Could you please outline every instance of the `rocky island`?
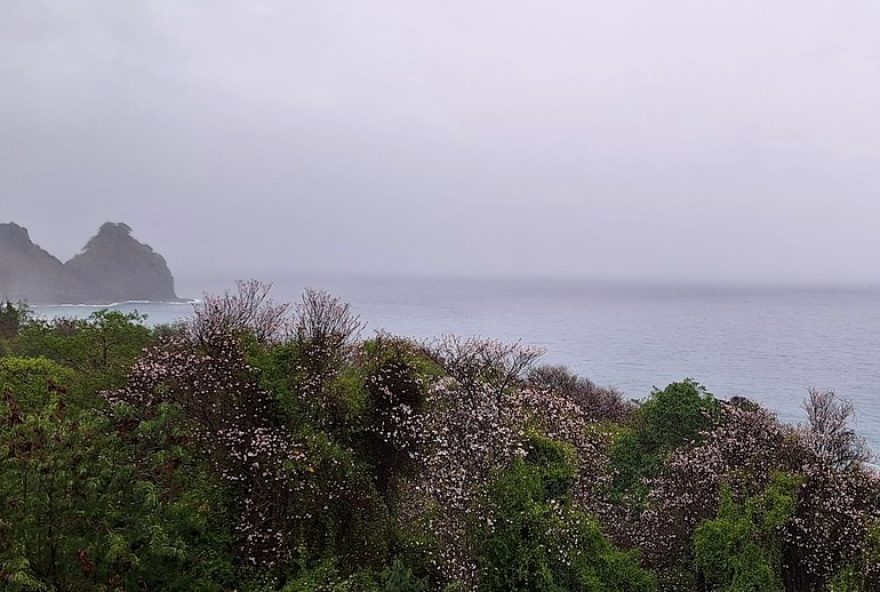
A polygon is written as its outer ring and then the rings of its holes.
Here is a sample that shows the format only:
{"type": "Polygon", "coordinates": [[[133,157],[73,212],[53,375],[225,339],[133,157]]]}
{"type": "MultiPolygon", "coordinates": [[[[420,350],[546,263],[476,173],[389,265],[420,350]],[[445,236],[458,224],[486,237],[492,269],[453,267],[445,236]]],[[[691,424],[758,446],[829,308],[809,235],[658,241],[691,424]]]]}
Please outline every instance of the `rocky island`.
{"type": "Polygon", "coordinates": [[[0,300],[13,302],[25,301],[31,304],[63,304],[106,303],[139,300],[150,301],[177,301],[174,286],[174,279],[164,258],[149,246],[138,241],[132,235],[132,230],[126,223],[108,223],[101,226],[97,234],[88,241],[81,253],[64,263],[34,243],[29,236],[28,230],[14,223],[0,224],[0,300]]]}

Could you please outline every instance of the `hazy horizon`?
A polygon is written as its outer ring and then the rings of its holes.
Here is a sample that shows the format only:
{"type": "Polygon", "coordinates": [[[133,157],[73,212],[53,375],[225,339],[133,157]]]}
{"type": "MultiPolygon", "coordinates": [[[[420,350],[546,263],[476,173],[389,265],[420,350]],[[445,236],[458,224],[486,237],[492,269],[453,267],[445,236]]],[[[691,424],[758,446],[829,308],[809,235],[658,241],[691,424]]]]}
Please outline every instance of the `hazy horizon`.
{"type": "Polygon", "coordinates": [[[9,92],[0,95],[0,218],[27,226],[34,241],[62,260],[70,258],[105,221],[123,221],[165,257],[178,280],[207,276],[263,278],[280,273],[579,279],[649,282],[878,285],[880,124],[875,115],[880,99],[880,5],[865,1],[831,4],[809,0],[788,8],[750,0],[725,6],[687,1],[562,2],[541,6],[522,1],[328,3],[264,1],[202,4],[156,1],[128,4],[89,0],[74,5],[10,0],[0,23],[0,76],[9,92]]]}

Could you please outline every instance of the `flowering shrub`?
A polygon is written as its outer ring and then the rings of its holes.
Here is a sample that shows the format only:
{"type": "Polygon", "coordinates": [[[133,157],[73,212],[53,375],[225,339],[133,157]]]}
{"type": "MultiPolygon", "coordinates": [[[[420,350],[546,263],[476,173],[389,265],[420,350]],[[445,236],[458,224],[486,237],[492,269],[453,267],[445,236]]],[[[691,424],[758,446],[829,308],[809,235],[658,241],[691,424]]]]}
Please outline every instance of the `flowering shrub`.
{"type": "Polygon", "coordinates": [[[414,475],[425,456],[428,437],[425,426],[426,397],[418,369],[413,365],[411,344],[381,335],[371,344],[373,350],[371,358],[367,363],[373,365],[364,382],[369,395],[369,403],[364,415],[364,430],[361,447],[373,466],[377,487],[385,496],[391,496],[394,482],[414,475]]]}
{"type": "Polygon", "coordinates": [[[810,388],[808,397],[804,404],[807,417],[807,424],[801,428],[801,437],[804,442],[823,463],[842,468],[871,461],[871,455],[863,438],[857,435],[850,425],[855,413],[852,403],[838,398],[833,391],[822,391],[810,388]]]}
{"type": "Polygon", "coordinates": [[[246,281],[234,293],[206,297],[189,326],[149,330],[138,317],[102,312],[90,319],[46,322],[24,317],[8,338],[0,365],[0,584],[10,590],[384,591],[395,592],[506,590],[615,590],[861,592],[880,590],[880,480],[868,466],[865,446],[849,426],[853,407],[830,392],[810,391],[805,424],[791,427],[743,397],[719,402],[693,381],[673,383],[637,405],[559,367],[534,367],[541,350],[486,339],[450,337],[422,344],[381,333],[361,341],[362,322],[349,306],[326,293],[308,290],[297,307],[271,302],[268,286],[246,281]]]}
{"type": "Polygon", "coordinates": [[[489,505],[493,514],[492,524],[484,527],[485,537],[478,552],[483,576],[480,589],[490,591],[593,590],[638,592],[654,590],[655,583],[649,574],[640,569],[633,555],[620,552],[607,541],[595,520],[572,505],[572,490],[576,477],[574,452],[569,446],[538,436],[531,436],[528,441],[528,453],[524,459],[519,459],[493,479],[489,492],[489,505]]]}
{"type": "Polygon", "coordinates": [[[293,496],[302,485],[297,480],[289,478],[289,472],[306,465],[304,448],[279,424],[271,396],[259,386],[254,370],[248,366],[234,335],[218,333],[199,337],[209,350],[203,352],[200,345],[186,339],[169,341],[147,351],[133,368],[125,387],[108,393],[107,398],[114,406],[127,405],[139,422],[152,421],[167,404],[178,408],[186,422],[186,429],[192,436],[218,476],[236,492],[238,522],[236,529],[248,561],[275,563],[276,549],[282,545],[295,527],[296,513],[289,515],[278,506],[288,496],[293,496]]]}
{"type": "Polygon", "coordinates": [[[618,498],[629,497],[640,503],[644,493],[645,480],[656,475],[662,466],[667,456],[680,447],[690,445],[700,439],[702,431],[711,424],[718,407],[717,401],[699,383],[689,380],[667,386],[664,390],[655,389],[648,400],[643,403],[635,413],[631,428],[623,433],[610,453],[616,470],[614,489],[618,498]]]}
{"type": "Polygon", "coordinates": [[[755,495],[762,491],[774,473],[784,468],[780,463],[787,432],[769,412],[747,404],[739,403],[723,405],[720,422],[702,435],[703,443],[678,449],[669,457],[658,476],[647,481],[648,491],[644,510],[632,526],[632,538],[645,552],[650,562],[663,572],[671,572],[671,577],[682,570],[689,570],[692,557],[691,542],[694,528],[702,521],[712,518],[717,510],[722,486],[726,484],[737,494],[755,495]]]}
{"type": "Polygon", "coordinates": [[[708,588],[729,591],[750,590],[771,592],[783,590],[781,575],[781,550],[780,531],[793,514],[796,502],[799,479],[788,475],[777,473],[763,494],[746,499],[743,503],[734,502],[731,488],[725,486],[722,491],[720,507],[716,518],[701,522],[694,534],[695,555],[699,578],[708,588]]]}
{"type": "Polygon", "coordinates": [[[211,581],[224,584],[224,562],[213,557],[207,519],[211,511],[211,493],[191,481],[193,497],[179,490],[180,479],[169,479],[161,489],[114,430],[108,418],[75,406],[58,380],[70,377],[71,372],[43,359],[0,369],[3,397],[0,403],[0,498],[3,510],[0,525],[0,583],[5,590],[197,589],[211,581]]]}
{"type": "Polygon", "coordinates": [[[236,291],[217,295],[206,294],[201,302],[194,306],[192,319],[186,326],[187,332],[193,341],[205,345],[218,335],[247,335],[262,343],[280,340],[289,325],[289,304],[275,304],[269,296],[271,285],[252,280],[236,282],[236,291]]]}
{"type": "Polygon", "coordinates": [[[304,294],[301,302],[296,308],[296,315],[291,321],[291,330],[287,337],[292,353],[289,371],[299,403],[309,412],[309,421],[329,430],[337,430],[344,427],[352,410],[352,395],[359,395],[356,388],[348,388],[339,382],[344,376],[345,366],[356,350],[354,342],[364,327],[359,318],[352,312],[350,305],[327,293],[309,289],[304,294]]]}
{"type": "Polygon", "coordinates": [[[543,391],[550,391],[561,395],[577,404],[586,418],[594,422],[611,422],[621,424],[627,424],[631,420],[636,407],[632,402],[626,401],[621,393],[613,389],[598,386],[588,379],[573,374],[562,366],[549,366],[545,365],[533,369],[528,376],[529,383],[537,389],[543,391]]]}
{"type": "Polygon", "coordinates": [[[736,498],[743,499],[760,494],[779,471],[799,476],[800,484],[796,492],[796,508],[790,519],[780,526],[781,554],[779,569],[786,590],[807,590],[823,586],[833,574],[855,560],[864,542],[869,526],[877,521],[878,484],[876,477],[861,465],[837,466],[812,448],[812,439],[803,437],[802,432],[779,423],[772,414],[744,400],[723,405],[720,420],[702,435],[702,443],[677,450],[668,460],[659,476],[649,481],[649,492],[645,509],[631,527],[632,539],[644,550],[649,561],[666,581],[682,586],[693,585],[694,570],[692,544],[694,529],[702,521],[711,519],[718,510],[722,488],[728,488],[736,498]]]}
{"type": "MultiPolygon", "coordinates": [[[[805,479],[799,491],[797,511],[791,521],[786,524],[783,532],[785,565],[790,589],[803,589],[810,586],[822,586],[837,572],[858,561],[863,552],[870,529],[880,518],[880,490],[876,477],[860,468],[839,469],[826,463],[813,461],[803,465],[800,470],[805,479]]],[[[874,579],[875,584],[880,584],[880,580],[874,579]]]]}
{"type": "Polygon", "coordinates": [[[410,497],[411,502],[430,510],[422,514],[430,531],[440,542],[435,564],[445,579],[459,581],[470,587],[477,585],[481,576],[475,557],[477,541],[471,533],[491,531],[496,521],[492,508],[486,504],[487,491],[494,477],[528,456],[530,435],[536,431],[570,446],[573,452],[573,478],[571,489],[573,507],[582,512],[610,513],[605,494],[611,479],[607,456],[608,434],[592,422],[585,409],[568,393],[529,385],[525,378],[526,372],[541,353],[537,350],[487,340],[450,338],[434,343],[429,355],[448,374],[431,384],[427,394],[427,414],[419,420],[427,438],[423,468],[410,497]]]}

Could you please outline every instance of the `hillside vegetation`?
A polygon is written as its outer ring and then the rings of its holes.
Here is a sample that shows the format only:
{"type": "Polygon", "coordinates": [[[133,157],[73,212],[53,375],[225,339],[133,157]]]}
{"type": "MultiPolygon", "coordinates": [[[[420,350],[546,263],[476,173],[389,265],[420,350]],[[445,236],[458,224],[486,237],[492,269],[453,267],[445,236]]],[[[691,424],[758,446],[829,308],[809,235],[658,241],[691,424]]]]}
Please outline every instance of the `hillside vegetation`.
{"type": "Polygon", "coordinates": [[[321,291],[307,291],[296,307],[271,302],[266,285],[244,281],[231,293],[205,299],[189,324],[149,329],[138,316],[102,311],[85,320],[37,320],[17,306],[0,307],[0,585],[10,591],[228,591],[257,592],[584,591],[863,592],[880,590],[880,485],[863,444],[848,426],[853,408],[830,392],[808,392],[803,425],[784,425],[771,413],[743,397],[722,402],[689,378],[633,402],[561,367],[539,365],[540,351],[517,344],[449,336],[422,343],[383,333],[364,335],[361,321],[346,304],[321,291]]]}

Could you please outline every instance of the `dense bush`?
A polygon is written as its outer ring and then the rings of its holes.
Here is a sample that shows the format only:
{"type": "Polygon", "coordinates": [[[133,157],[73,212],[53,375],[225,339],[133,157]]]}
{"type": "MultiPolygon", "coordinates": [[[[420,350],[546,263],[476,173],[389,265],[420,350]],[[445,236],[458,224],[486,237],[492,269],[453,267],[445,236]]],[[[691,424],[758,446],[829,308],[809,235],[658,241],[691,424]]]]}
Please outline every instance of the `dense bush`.
{"type": "Polygon", "coordinates": [[[611,453],[617,473],[614,484],[615,491],[620,495],[630,494],[640,499],[646,492],[644,480],[656,475],[669,455],[678,448],[695,443],[701,437],[701,433],[712,421],[718,410],[718,402],[702,386],[690,379],[667,386],[664,390],[655,389],[647,400],[636,410],[632,427],[622,433],[611,453]]]}
{"type": "Polygon", "coordinates": [[[853,407],[828,391],[809,392],[804,425],[788,427],[758,405],[741,398],[720,402],[690,379],[655,391],[640,405],[557,366],[534,367],[541,351],[486,339],[446,337],[423,344],[381,333],[361,340],[363,325],[348,305],[325,293],[309,290],[297,306],[272,303],[267,285],[242,281],[234,292],[205,299],[187,325],[149,329],[141,317],[104,311],[82,320],[39,320],[13,305],[0,306],[0,588],[12,590],[96,591],[399,592],[506,590],[584,591],[880,591],[880,485],[862,442],[849,426],[853,407]]]}
{"type": "MultiPolygon", "coordinates": [[[[5,359],[0,372],[4,395],[1,407],[0,448],[3,457],[0,491],[4,515],[0,528],[0,569],[9,589],[34,590],[175,589],[216,590],[223,584],[222,560],[216,565],[206,544],[224,531],[210,522],[212,492],[196,480],[177,473],[161,483],[150,477],[160,459],[136,460],[108,417],[66,403],[67,391],[57,383],[72,372],[46,360],[5,359]]],[[[176,451],[165,450],[160,461],[168,462],[176,451]]]]}
{"type": "Polygon", "coordinates": [[[722,500],[716,517],[705,521],[699,525],[694,534],[695,555],[699,578],[707,588],[721,592],[773,592],[782,590],[782,549],[781,530],[793,516],[797,497],[798,479],[779,472],[762,495],[749,498],[741,503],[734,502],[731,488],[725,487],[722,492],[722,500]]]}
{"type": "Polygon", "coordinates": [[[622,394],[616,390],[598,386],[588,379],[573,374],[563,366],[553,366],[543,365],[535,368],[530,372],[528,377],[532,386],[540,390],[548,390],[562,395],[574,402],[591,421],[600,422],[611,422],[621,424],[627,424],[632,418],[636,406],[630,401],[625,400],[622,394]]]}
{"type": "Polygon", "coordinates": [[[108,311],[99,311],[84,319],[30,320],[21,327],[18,336],[11,344],[14,355],[47,358],[75,371],[75,383],[67,386],[79,388],[91,395],[117,384],[124,379],[130,367],[153,338],[151,331],[143,325],[144,316],[108,311]]]}
{"type": "Polygon", "coordinates": [[[559,592],[572,590],[620,592],[650,591],[656,587],[652,577],[641,569],[633,556],[615,549],[603,534],[595,519],[577,509],[573,503],[572,492],[576,477],[575,454],[569,446],[537,436],[529,439],[525,458],[516,460],[511,467],[498,475],[489,488],[489,503],[493,515],[479,553],[484,575],[481,588],[488,591],[528,591],[559,592]]]}
{"type": "Polygon", "coordinates": [[[26,321],[29,315],[27,308],[22,305],[14,305],[8,301],[4,304],[0,304],[0,339],[4,340],[9,340],[17,336],[21,327],[26,321]]]}

